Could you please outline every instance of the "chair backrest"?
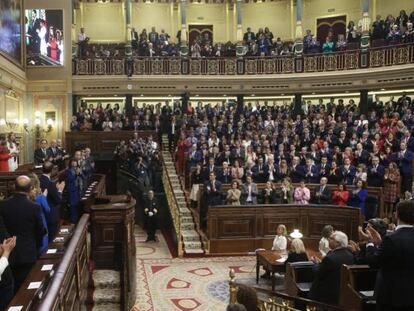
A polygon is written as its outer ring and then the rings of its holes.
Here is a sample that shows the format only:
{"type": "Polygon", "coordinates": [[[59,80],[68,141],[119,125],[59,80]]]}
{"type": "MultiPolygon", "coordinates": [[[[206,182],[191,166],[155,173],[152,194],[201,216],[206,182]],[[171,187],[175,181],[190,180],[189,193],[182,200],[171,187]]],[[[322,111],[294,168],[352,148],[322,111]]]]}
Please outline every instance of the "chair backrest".
{"type": "Polygon", "coordinates": [[[311,282],[313,281],[314,277],[313,269],[314,263],[310,261],[306,261],[308,262],[302,262],[290,263],[291,268],[293,272],[293,278],[296,283],[300,283],[311,282]]]}
{"type": "Polygon", "coordinates": [[[351,284],[356,291],[366,291],[373,290],[375,286],[376,278],[378,270],[376,269],[366,268],[368,269],[351,269],[352,274],[351,277],[351,284]]]}

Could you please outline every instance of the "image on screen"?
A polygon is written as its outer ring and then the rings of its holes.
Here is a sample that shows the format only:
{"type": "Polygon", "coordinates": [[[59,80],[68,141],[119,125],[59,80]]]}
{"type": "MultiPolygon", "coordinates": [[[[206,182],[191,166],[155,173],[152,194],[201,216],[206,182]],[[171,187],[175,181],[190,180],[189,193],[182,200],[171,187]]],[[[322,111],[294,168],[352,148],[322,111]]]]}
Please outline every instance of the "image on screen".
{"type": "Polygon", "coordinates": [[[30,66],[59,66],[63,65],[64,55],[63,18],[63,10],[35,9],[25,10],[25,24],[26,64],[30,66]]]}
{"type": "Polygon", "coordinates": [[[21,11],[22,9],[21,4],[22,0],[0,0],[0,53],[11,59],[21,65],[21,11]]]}

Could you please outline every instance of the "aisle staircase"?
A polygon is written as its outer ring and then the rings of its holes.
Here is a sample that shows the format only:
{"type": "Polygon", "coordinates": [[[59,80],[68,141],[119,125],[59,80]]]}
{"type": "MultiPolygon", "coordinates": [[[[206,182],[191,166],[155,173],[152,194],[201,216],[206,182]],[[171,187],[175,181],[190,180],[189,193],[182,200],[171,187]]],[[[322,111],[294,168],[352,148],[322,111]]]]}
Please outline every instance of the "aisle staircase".
{"type": "Polygon", "coordinates": [[[93,284],[93,304],[92,311],[106,311],[121,310],[120,300],[121,296],[120,272],[113,270],[94,270],[92,274],[93,284]]]}
{"type": "Polygon", "coordinates": [[[194,220],[194,216],[188,207],[188,203],[182,186],[182,181],[177,174],[174,162],[170,152],[168,149],[168,138],[165,134],[162,139],[162,145],[163,149],[162,153],[169,179],[171,183],[173,194],[177,203],[179,212],[179,223],[181,240],[183,247],[183,254],[189,256],[201,255],[205,253],[199,232],[198,233],[196,224],[194,220]]]}

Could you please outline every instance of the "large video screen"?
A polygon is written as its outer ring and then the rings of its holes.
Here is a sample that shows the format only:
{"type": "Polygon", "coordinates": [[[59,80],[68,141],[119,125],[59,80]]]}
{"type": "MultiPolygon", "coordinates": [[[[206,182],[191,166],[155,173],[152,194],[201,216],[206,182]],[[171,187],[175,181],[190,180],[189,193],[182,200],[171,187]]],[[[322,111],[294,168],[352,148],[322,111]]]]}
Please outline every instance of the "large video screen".
{"type": "Polygon", "coordinates": [[[25,10],[25,25],[26,61],[27,66],[59,66],[63,65],[64,55],[63,18],[63,10],[36,9],[25,10]]]}
{"type": "Polygon", "coordinates": [[[22,0],[0,0],[0,52],[4,55],[20,65],[21,65],[21,54],[22,50],[21,45],[21,24],[22,4],[22,0]]]}

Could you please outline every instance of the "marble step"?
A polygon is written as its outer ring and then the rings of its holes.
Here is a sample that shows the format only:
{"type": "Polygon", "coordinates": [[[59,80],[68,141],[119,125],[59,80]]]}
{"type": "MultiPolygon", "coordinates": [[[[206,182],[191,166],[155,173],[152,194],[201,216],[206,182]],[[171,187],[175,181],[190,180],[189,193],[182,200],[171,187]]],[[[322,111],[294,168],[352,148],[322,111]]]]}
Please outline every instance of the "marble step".
{"type": "Polygon", "coordinates": [[[195,226],[194,223],[185,223],[183,224],[182,222],[181,226],[181,230],[186,230],[184,231],[190,230],[194,230],[195,226]]]}
{"type": "Polygon", "coordinates": [[[95,289],[114,288],[119,288],[120,284],[120,275],[119,271],[109,270],[94,270],[92,276],[95,289]]]}
{"type": "Polygon", "coordinates": [[[186,254],[203,254],[205,253],[203,249],[199,248],[201,249],[190,249],[186,250],[185,248],[184,252],[186,254]]]}
{"type": "Polygon", "coordinates": [[[194,224],[194,221],[192,216],[181,216],[180,218],[181,224],[190,223],[194,224]]]}
{"type": "Polygon", "coordinates": [[[96,305],[103,304],[108,304],[119,303],[120,301],[120,286],[119,284],[118,288],[108,288],[96,289],[93,294],[93,300],[96,305]]]}
{"type": "Polygon", "coordinates": [[[107,304],[98,304],[93,306],[92,311],[110,311],[121,310],[121,306],[122,305],[113,303],[109,303],[107,304]]]}
{"type": "Polygon", "coordinates": [[[184,242],[195,242],[200,241],[200,237],[198,233],[194,230],[191,230],[187,231],[182,231],[182,235],[181,233],[184,242]]]}
{"type": "Polygon", "coordinates": [[[187,208],[181,207],[179,208],[180,212],[180,215],[183,216],[187,216],[192,215],[191,211],[187,208]]]}

